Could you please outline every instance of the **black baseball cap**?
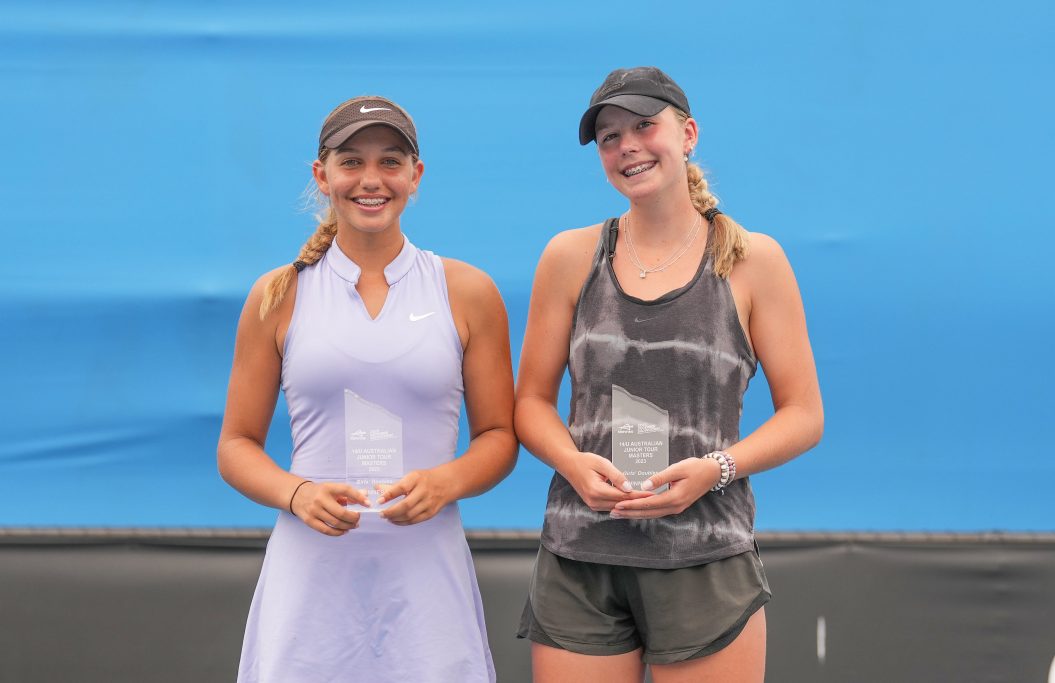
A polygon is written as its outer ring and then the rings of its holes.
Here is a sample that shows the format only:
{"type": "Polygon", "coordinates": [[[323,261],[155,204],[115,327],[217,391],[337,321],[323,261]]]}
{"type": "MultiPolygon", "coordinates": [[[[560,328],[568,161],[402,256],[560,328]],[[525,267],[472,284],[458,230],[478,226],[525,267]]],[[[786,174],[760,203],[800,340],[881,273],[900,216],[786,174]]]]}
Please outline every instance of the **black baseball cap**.
{"type": "Polygon", "coordinates": [[[414,124],[401,108],[393,102],[384,98],[371,96],[354,98],[341,105],[330,114],[323,124],[319,139],[319,153],[325,148],[335,149],[339,147],[353,135],[366,127],[377,125],[384,125],[394,129],[406,139],[415,155],[419,154],[414,124]]]}
{"type": "Polygon", "coordinates": [[[628,69],[617,69],[608,74],[601,86],[592,94],[589,107],[581,118],[579,129],[579,137],[581,145],[585,145],[594,140],[597,115],[604,106],[611,105],[620,107],[640,116],[654,116],[671,104],[686,113],[691,115],[687,97],[680,87],[665,73],[656,67],[647,66],[628,69]]]}

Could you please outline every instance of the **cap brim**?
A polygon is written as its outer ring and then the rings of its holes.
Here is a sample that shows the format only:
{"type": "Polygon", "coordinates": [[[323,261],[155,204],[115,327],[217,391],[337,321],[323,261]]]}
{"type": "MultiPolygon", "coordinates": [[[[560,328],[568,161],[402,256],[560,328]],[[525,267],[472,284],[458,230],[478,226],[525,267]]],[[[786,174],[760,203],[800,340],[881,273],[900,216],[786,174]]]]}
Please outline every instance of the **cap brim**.
{"type": "Polygon", "coordinates": [[[595,139],[596,119],[600,111],[606,106],[617,106],[640,116],[654,116],[670,105],[668,102],[644,95],[628,94],[623,94],[610,97],[593,105],[585,112],[580,121],[579,133],[580,145],[586,145],[595,139]]]}
{"type": "Polygon", "coordinates": [[[382,121],[360,121],[349,125],[331,134],[327,139],[323,141],[322,146],[331,149],[337,149],[355,134],[368,127],[380,125],[385,126],[399,133],[407,142],[412,153],[417,154],[418,150],[413,140],[402,130],[398,127],[390,123],[382,121]]]}

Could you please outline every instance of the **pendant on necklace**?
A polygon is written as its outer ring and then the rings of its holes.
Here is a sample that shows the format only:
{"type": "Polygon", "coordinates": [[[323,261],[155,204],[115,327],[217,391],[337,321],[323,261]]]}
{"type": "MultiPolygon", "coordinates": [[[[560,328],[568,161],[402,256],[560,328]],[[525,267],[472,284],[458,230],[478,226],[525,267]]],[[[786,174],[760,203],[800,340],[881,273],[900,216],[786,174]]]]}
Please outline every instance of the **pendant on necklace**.
{"type": "Polygon", "coordinates": [[[645,272],[647,271],[642,270],[639,275],[639,278],[643,279],[646,278],[647,273],[645,272]]]}

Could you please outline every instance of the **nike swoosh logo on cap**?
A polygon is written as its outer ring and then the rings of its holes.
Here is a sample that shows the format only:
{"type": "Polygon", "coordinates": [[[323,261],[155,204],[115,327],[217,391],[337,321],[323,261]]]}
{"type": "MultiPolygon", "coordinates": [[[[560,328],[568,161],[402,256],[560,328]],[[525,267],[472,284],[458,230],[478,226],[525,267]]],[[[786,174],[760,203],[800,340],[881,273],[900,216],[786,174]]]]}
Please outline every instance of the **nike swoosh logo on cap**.
{"type": "Polygon", "coordinates": [[[654,316],[656,317],[647,318],[643,318],[635,317],[634,322],[637,323],[641,323],[656,319],[660,316],[654,316]]]}
{"type": "Polygon", "coordinates": [[[366,108],[364,104],[360,108],[360,112],[365,114],[366,113],[375,112],[373,111],[392,110],[389,108],[382,107],[370,108],[366,108]]]}
{"type": "Polygon", "coordinates": [[[435,310],[421,315],[409,314],[409,320],[412,322],[416,322],[429,317],[435,314],[435,310]]]}

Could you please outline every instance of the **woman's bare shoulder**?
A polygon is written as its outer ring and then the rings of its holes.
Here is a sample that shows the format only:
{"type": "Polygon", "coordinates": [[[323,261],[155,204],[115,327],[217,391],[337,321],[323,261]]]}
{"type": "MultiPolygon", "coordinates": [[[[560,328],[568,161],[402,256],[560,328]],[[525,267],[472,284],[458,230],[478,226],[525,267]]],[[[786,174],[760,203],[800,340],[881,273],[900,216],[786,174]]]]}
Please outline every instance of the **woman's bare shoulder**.
{"type": "Polygon", "coordinates": [[[558,233],[549,241],[544,252],[544,256],[548,254],[556,258],[575,258],[584,255],[591,256],[597,247],[602,224],[595,224],[589,226],[565,230],[558,233]]]}
{"type": "Polygon", "coordinates": [[[750,232],[747,255],[734,268],[731,277],[742,286],[746,286],[746,290],[755,302],[765,299],[771,299],[776,295],[778,299],[781,292],[793,291],[797,293],[797,284],[789,261],[782,247],[777,240],[767,234],[759,232],[750,232]]]}
{"type": "Polygon", "coordinates": [[[489,297],[498,293],[498,289],[493,280],[485,271],[466,262],[447,257],[440,257],[443,267],[449,295],[459,297],[465,297],[475,300],[481,297],[489,297]]]}
{"type": "Polygon", "coordinates": [[[275,268],[259,276],[255,281],[250,290],[249,294],[250,298],[255,296],[261,298],[269,283],[277,276],[283,273],[290,266],[287,264],[275,268]]]}
{"type": "Polygon", "coordinates": [[[788,259],[782,247],[776,239],[767,234],[759,232],[749,232],[747,255],[735,265],[737,270],[750,277],[762,277],[773,274],[774,269],[781,270],[788,267],[788,259]]]}
{"type": "Polygon", "coordinates": [[[288,264],[273,269],[258,277],[250,289],[243,307],[240,326],[248,330],[267,331],[270,336],[277,331],[282,338],[291,318],[297,291],[298,278],[294,275],[291,279],[280,303],[269,313],[265,317],[261,317],[261,307],[266,297],[269,285],[276,278],[284,276],[290,268],[288,264]]]}
{"type": "Polygon", "coordinates": [[[539,261],[536,278],[541,274],[550,277],[558,277],[563,280],[584,278],[589,269],[596,251],[602,225],[596,224],[590,226],[562,231],[553,236],[545,247],[539,261]]]}

